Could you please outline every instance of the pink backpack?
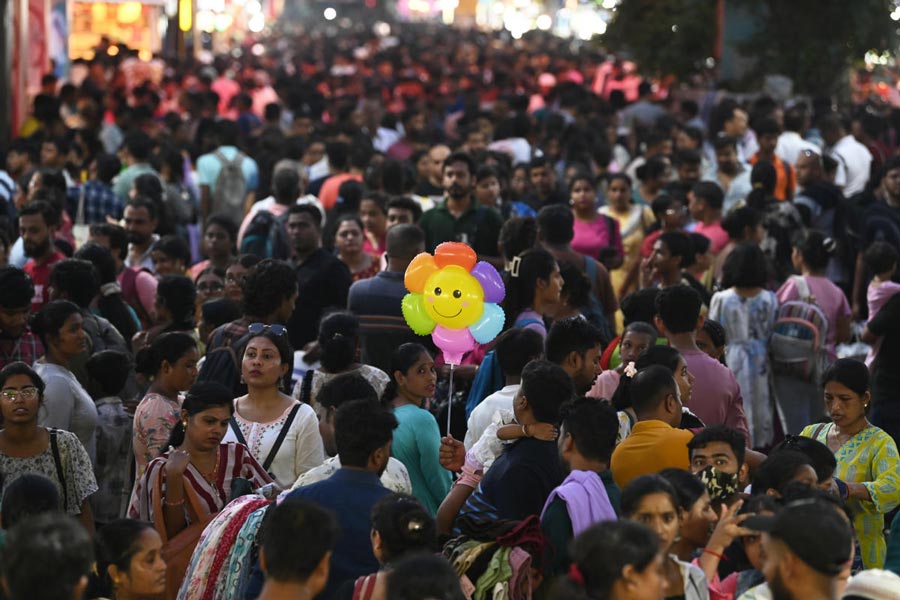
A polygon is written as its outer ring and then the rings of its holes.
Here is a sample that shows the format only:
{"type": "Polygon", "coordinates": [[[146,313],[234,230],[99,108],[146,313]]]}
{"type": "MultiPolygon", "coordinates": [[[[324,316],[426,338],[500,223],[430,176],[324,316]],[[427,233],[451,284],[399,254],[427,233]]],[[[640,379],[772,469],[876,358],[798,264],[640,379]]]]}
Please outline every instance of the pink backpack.
{"type": "Polygon", "coordinates": [[[799,300],[784,302],[777,312],[774,328],[769,341],[770,357],[775,374],[791,376],[817,384],[826,362],[825,342],[828,325],[828,319],[811,294],[806,280],[801,276],[792,277],[799,294],[799,300]]]}

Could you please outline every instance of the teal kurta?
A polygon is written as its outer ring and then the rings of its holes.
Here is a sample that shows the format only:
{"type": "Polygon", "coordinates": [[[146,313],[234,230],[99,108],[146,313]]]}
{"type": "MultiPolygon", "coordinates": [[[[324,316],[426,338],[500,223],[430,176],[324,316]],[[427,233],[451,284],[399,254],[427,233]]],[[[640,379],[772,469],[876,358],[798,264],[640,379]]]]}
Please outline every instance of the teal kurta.
{"type": "Polygon", "coordinates": [[[433,415],[426,410],[409,404],[394,409],[394,413],[399,425],[393,434],[392,455],[406,465],[412,485],[413,494],[432,515],[436,514],[438,508],[450,490],[453,476],[439,464],[440,434],[437,423],[433,415]]]}

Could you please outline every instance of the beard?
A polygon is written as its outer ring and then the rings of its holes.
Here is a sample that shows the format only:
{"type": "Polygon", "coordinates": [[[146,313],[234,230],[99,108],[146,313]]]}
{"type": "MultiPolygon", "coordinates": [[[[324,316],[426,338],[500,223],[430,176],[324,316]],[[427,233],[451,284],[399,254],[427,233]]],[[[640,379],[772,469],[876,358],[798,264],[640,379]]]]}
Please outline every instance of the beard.
{"type": "Polygon", "coordinates": [[[459,185],[454,184],[447,189],[447,195],[451,198],[457,200],[461,200],[466,198],[469,194],[469,190],[459,185]]]}
{"type": "Polygon", "coordinates": [[[780,571],[776,571],[775,577],[769,582],[769,586],[773,600],[796,600],[794,596],[787,587],[781,575],[780,571]]]}
{"type": "Polygon", "coordinates": [[[725,163],[718,163],[718,169],[722,172],[728,175],[735,175],[738,171],[738,165],[733,162],[729,162],[725,163]]]}
{"type": "Polygon", "coordinates": [[[147,242],[150,238],[150,237],[138,232],[127,232],[127,241],[131,244],[141,245],[147,242]]]}
{"type": "Polygon", "coordinates": [[[26,256],[32,258],[43,256],[49,251],[52,243],[48,236],[43,242],[36,244],[25,242],[23,245],[23,249],[26,256]]]}

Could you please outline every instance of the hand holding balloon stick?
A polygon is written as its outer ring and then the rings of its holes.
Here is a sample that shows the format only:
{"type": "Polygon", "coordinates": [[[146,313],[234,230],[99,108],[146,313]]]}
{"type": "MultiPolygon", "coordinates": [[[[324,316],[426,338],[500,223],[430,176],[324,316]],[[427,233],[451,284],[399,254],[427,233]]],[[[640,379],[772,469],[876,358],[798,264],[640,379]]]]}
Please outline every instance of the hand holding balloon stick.
{"type": "Polygon", "coordinates": [[[450,365],[450,383],[448,393],[448,405],[447,430],[449,435],[452,402],[454,366],[461,364],[464,355],[474,349],[476,344],[486,344],[493,340],[503,328],[505,316],[499,304],[506,294],[502,278],[493,266],[486,262],[478,262],[476,254],[468,245],[456,241],[439,244],[434,255],[422,253],[415,257],[405,272],[404,283],[409,292],[402,300],[402,313],[408,325],[418,335],[431,335],[436,346],[441,349],[445,362],[450,365]]]}

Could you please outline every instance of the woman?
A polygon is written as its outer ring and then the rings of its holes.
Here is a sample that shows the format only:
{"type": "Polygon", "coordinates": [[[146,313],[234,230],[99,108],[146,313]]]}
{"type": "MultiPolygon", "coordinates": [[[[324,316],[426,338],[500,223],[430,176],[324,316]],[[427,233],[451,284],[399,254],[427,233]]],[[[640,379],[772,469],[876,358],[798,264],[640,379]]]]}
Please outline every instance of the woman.
{"type": "Polygon", "coordinates": [[[554,315],[555,320],[562,320],[574,317],[585,319],[585,312],[590,305],[591,282],[579,268],[569,263],[565,263],[560,266],[560,274],[563,280],[563,284],[560,294],[560,303],[554,315]]]}
{"type": "Polygon", "coordinates": [[[70,363],[86,351],[87,339],[83,326],[83,318],[78,306],[69,301],[57,300],[44,305],[33,322],[32,329],[40,337],[46,353],[34,363],[34,369],[46,385],[46,399],[41,408],[40,425],[62,429],[74,433],[87,451],[92,461],[96,459],[96,430],[99,420],[97,409],[91,397],[79,382],[70,369],[70,363]]]}
{"type": "Polygon", "coordinates": [[[762,225],[762,215],[755,210],[746,206],[742,206],[733,210],[724,217],[721,224],[723,228],[729,236],[729,241],[716,257],[713,280],[716,285],[722,280],[724,265],[728,256],[738,244],[748,242],[759,245],[763,239],[765,232],[762,225]]]}
{"type": "Polygon", "coordinates": [[[570,186],[570,202],[574,219],[574,236],[571,242],[572,249],[582,254],[600,261],[610,270],[616,269],[621,266],[624,260],[624,251],[618,223],[614,218],[598,213],[596,205],[597,191],[593,178],[584,174],[578,174],[572,180],[570,186]]]}
{"type": "Polygon", "coordinates": [[[379,261],[370,254],[363,251],[364,228],[361,220],[354,214],[344,214],[337,219],[334,245],[338,258],[346,264],[352,275],[353,281],[370,278],[380,271],[379,261]]]}
{"type": "Polygon", "coordinates": [[[159,278],[169,275],[185,275],[187,269],[191,262],[191,254],[189,246],[185,240],[175,235],[167,235],[156,241],[151,250],[151,257],[154,263],[155,274],[159,278]]]}
{"type": "Polygon", "coordinates": [[[669,468],[662,471],[659,475],[668,481],[675,490],[680,512],[681,524],[678,537],[672,548],[672,553],[685,562],[690,562],[694,557],[696,551],[705,548],[710,539],[713,530],[719,520],[719,516],[714,509],[706,485],[697,477],[687,471],[669,468]]]}
{"type": "Polygon", "coordinates": [[[573,541],[572,550],[573,563],[569,575],[557,584],[551,597],[560,600],[660,600],[669,588],[664,572],[666,558],[659,550],[660,543],[657,535],[649,528],[640,524],[625,520],[601,522],[593,526],[573,541]]]}
{"type": "Polygon", "coordinates": [[[39,414],[45,401],[45,383],[37,373],[24,363],[14,362],[0,370],[0,411],[3,427],[0,431],[0,490],[4,491],[14,481],[24,474],[41,475],[53,482],[59,493],[60,509],[71,515],[79,516],[80,520],[89,531],[93,531],[93,519],[88,499],[98,488],[89,456],[76,435],[66,431],[39,426],[39,414]]]}
{"type": "Polygon", "coordinates": [[[150,463],[143,476],[138,479],[128,512],[129,518],[152,522],[168,538],[172,538],[197,520],[207,520],[222,510],[232,497],[232,486],[239,479],[248,479],[251,489],[257,489],[271,483],[271,479],[243,445],[223,441],[233,410],[233,400],[229,389],[216,382],[201,382],[193,386],[185,398],[181,412],[181,420],[175,427],[167,445],[169,449],[150,463]],[[161,514],[155,514],[154,497],[159,489],[161,514]]]}
{"type": "Polygon", "coordinates": [[[600,208],[600,213],[616,220],[619,226],[624,255],[622,266],[610,272],[613,288],[620,299],[637,289],[637,285],[640,266],[640,248],[649,227],[654,221],[653,211],[647,206],[633,202],[632,181],[626,174],[614,174],[609,177],[606,195],[606,206],[600,208]]]}
{"type": "Polygon", "coordinates": [[[358,578],[351,586],[349,583],[336,593],[338,598],[352,598],[356,600],[385,600],[387,596],[387,580],[391,565],[407,557],[418,554],[433,554],[437,543],[437,534],[434,520],[416,499],[404,494],[391,494],[378,501],[372,509],[372,530],[371,535],[372,551],[382,568],[380,572],[358,578]]]}
{"type": "Polygon", "coordinates": [[[164,594],[166,587],[166,564],[162,556],[162,540],[151,524],[129,519],[119,519],[108,524],[99,531],[94,540],[96,566],[92,575],[87,597],[114,600],[150,600],[164,594]]]}
{"type": "Polygon", "coordinates": [[[560,305],[560,295],[563,283],[558,263],[549,252],[541,248],[533,248],[513,258],[505,275],[506,285],[506,296],[503,302],[507,328],[524,327],[538,332],[545,339],[547,334],[544,318],[553,316],[560,305]]]}
{"type": "Polygon", "coordinates": [[[630,385],[632,377],[641,370],[653,365],[659,365],[671,370],[679,389],[685,417],[682,426],[687,425],[691,418],[697,419],[687,408],[691,400],[694,377],[689,371],[686,362],[678,350],[669,346],[651,346],[640,356],[630,370],[626,364],[619,385],[611,400],[614,406],[619,412],[619,435],[617,443],[626,438],[630,434],[637,419],[632,404],[630,393],[630,385]]]}
{"type": "Polygon", "coordinates": [[[135,360],[136,371],[151,380],[149,388],[135,410],[133,446],[136,465],[136,478],[140,479],[150,462],[164,451],[172,431],[180,419],[181,411],[179,393],[190,389],[197,377],[199,356],[196,340],[185,332],[172,332],[160,335],[150,346],[139,351],[135,360]]]}
{"type": "Polygon", "coordinates": [[[815,229],[794,239],[792,261],[795,268],[801,275],[792,277],[783,284],[776,294],[780,303],[799,300],[813,302],[822,309],[828,323],[825,347],[830,363],[837,358],[836,344],[851,341],[851,310],[846,297],[842,290],[828,279],[825,273],[829,261],[836,249],[836,242],[815,229]]]}
{"type": "Polygon", "coordinates": [[[701,329],[697,331],[696,343],[698,348],[712,358],[727,365],[725,359],[727,338],[725,328],[717,321],[710,318],[706,318],[701,329]]]}
{"type": "Polygon", "coordinates": [[[663,571],[667,586],[667,599],[683,598],[685,600],[709,600],[709,594],[706,577],[699,567],[680,560],[672,551],[681,526],[681,516],[676,492],[672,485],[659,475],[645,475],[635,479],[623,490],[621,500],[622,514],[624,518],[644,525],[655,531],[659,540],[659,550],[667,556],[663,564],[663,571]]]}
{"type": "Polygon", "coordinates": [[[377,258],[381,256],[385,250],[387,223],[387,196],[378,192],[369,192],[363,198],[360,205],[359,216],[364,228],[365,239],[363,245],[363,251],[377,258]]]}
{"type": "Polygon", "coordinates": [[[194,280],[196,292],[196,305],[198,309],[207,301],[223,298],[225,294],[225,285],[226,271],[218,267],[208,267],[200,272],[194,280]]]}
{"type": "Polygon", "coordinates": [[[758,466],[753,476],[751,491],[753,495],[767,495],[779,498],[784,497],[789,485],[796,483],[811,487],[816,486],[818,479],[816,470],[810,457],[802,452],[790,449],[784,449],[773,453],[758,466]]]}
{"type": "Polygon", "coordinates": [[[141,328],[141,323],[135,311],[123,298],[121,288],[117,281],[117,274],[115,261],[109,249],[99,244],[91,242],[84,245],[76,251],[75,257],[92,263],[96,269],[101,284],[100,293],[96,300],[96,308],[92,308],[93,311],[109,321],[129,344],[132,338],[141,328]]]}
{"type": "Polygon", "coordinates": [[[243,254],[227,267],[225,278],[225,296],[233,301],[237,303],[241,303],[243,299],[243,291],[242,286],[244,281],[249,273],[260,261],[260,257],[248,254],[243,254]]]}
{"type": "Polygon", "coordinates": [[[156,324],[148,330],[139,332],[132,340],[135,353],[152,342],[162,333],[177,331],[195,333],[196,290],[192,281],[184,275],[168,275],[161,279],[157,288],[157,295],[155,303],[156,324]]]}
{"type": "Polygon", "coordinates": [[[849,359],[839,359],[823,374],[825,408],[833,423],[807,426],[800,434],[826,444],[835,455],[837,462],[835,481],[837,489],[854,514],[853,525],[857,533],[863,563],[866,569],[881,568],[885,560],[884,515],[894,509],[900,502],[900,482],[898,453],[895,441],[881,429],[870,424],[865,415],[871,400],[869,389],[869,373],[864,363],[849,359]]]}
{"type": "Polygon", "coordinates": [[[641,183],[633,192],[633,201],[640,205],[651,205],[660,194],[662,189],[671,179],[671,160],[665,156],[653,156],[637,169],[636,175],[641,183]]]}
{"type": "Polygon", "coordinates": [[[191,267],[189,274],[194,281],[202,271],[211,266],[226,269],[231,265],[234,260],[237,235],[237,227],[231,219],[221,214],[214,214],[207,219],[203,237],[202,249],[203,253],[207,258],[191,267]]]}
{"type": "Polygon", "coordinates": [[[673,231],[683,231],[688,215],[687,209],[682,201],[667,194],[661,194],[653,202],[651,206],[654,217],[656,221],[651,227],[649,232],[642,241],[640,255],[645,259],[651,256],[655,242],[662,234],[673,231]]]}
{"type": "Polygon", "coordinates": [[[434,395],[437,377],[433,359],[424,347],[418,344],[408,343],[400,346],[394,353],[391,360],[391,381],[384,393],[384,401],[392,406],[398,425],[393,435],[392,455],[407,466],[413,489],[413,494],[433,516],[451,488],[452,476],[439,462],[440,434],[437,423],[433,415],[423,407],[424,401],[434,395]]]}
{"type": "Polygon", "coordinates": [[[353,314],[346,312],[337,312],[326,316],[320,324],[318,340],[321,349],[320,368],[308,371],[302,380],[295,385],[292,396],[302,402],[315,406],[315,401],[319,391],[325,383],[340,375],[351,373],[358,374],[371,384],[380,398],[391,378],[379,369],[358,362],[359,328],[359,321],[353,314]]]}
{"type": "Polygon", "coordinates": [[[717,292],[712,298],[708,316],[724,326],[729,343],[726,352],[726,362],[738,381],[744,401],[744,408],[750,432],[752,448],[770,447],[774,439],[774,397],[772,393],[772,374],[768,354],[768,342],[773,330],[778,309],[778,300],[773,292],[766,289],[766,262],[762,251],[754,244],[744,243],[737,246],[727,259],[723,271],[723,291],[717,292]]]}
{"type": "Polygon", "coordinates": [[[254,323],[249,326],[249,336],[241,366],[242,375],[249,393],[234,400],[234,415],[225,440],[243,443],[283,489],[289,489],[301,474],[324,463],[325,455],[315,410],[308,404],[302,404],[281,391],[285,380],[292,372],[294,354],[287,337],[287,331],[283,326],[254,323]]]}

